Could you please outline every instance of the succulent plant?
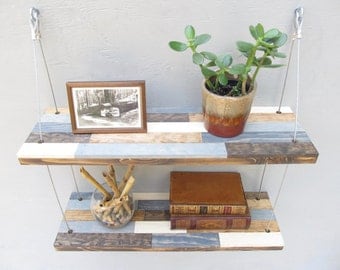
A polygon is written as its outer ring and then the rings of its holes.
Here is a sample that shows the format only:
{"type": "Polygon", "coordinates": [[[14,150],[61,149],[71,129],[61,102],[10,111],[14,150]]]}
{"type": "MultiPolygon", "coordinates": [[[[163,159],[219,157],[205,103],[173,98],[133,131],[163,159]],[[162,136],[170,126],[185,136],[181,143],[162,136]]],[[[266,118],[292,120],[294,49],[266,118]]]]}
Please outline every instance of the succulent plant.
{"type": "Polygon", "coordinates": [[[251,25],[249,29],[251,36],[256,40],[252,43],[243,41],[236,42],[237,48],[246,59],[244,63],[233,64],[233,57],[229,54],[224,54],[218,55],[208,51],[198,51],[198,47],[208,42],[212,37],[208,34],[201,34],[197,35],[194,27],[190,25],[186,26],[184,32],[186,38],[186,42],[176,41],[170,41],[169,45],[171,49],[180,52],[190,49],[192,53],[192,60],[194,64],[198,65],[206,81],[206,85],[210,91],[216,94],[221,95],[237,96],[246,95],[252,88],[261,67],[272,68],[283,66],[278,64],[273,64],[274,58],[284,58],[285,54],[278,51],[278,48],[284,45],[287,40],[287,35],[275,28],[265,31],[263,25],[259,23],[255,26],[251,25]]]}

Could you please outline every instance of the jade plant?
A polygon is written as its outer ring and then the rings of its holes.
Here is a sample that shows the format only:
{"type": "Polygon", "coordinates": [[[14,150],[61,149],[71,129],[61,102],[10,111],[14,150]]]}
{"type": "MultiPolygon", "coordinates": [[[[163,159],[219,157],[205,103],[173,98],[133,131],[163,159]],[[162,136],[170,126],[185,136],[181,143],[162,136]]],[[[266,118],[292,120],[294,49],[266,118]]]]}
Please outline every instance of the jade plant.
{"type": "Polygon", "coordinates": [[[212,37],[208,34],[203,34],[197,35],[194,27],[190,25],[186,26],[184,32],[186,38],[186,42],[174,41],[169,42],[170,49],[180,52],[190,49],[192,53],[192,60],[194,64],[198,65],[205,79],[207,88],[212,92],[219,95],[238,96],[246,95],[253,87],[260,68],[273,68],[283,66],[278,64],[273,64],[274,58],[284,58],[285,54],[278,51],[278,48],[284,45],[287,40],[287,35],[275,28],[265,31],[263,25],[259,23],[255,26],[251,25],[249,29],[251,35],[254,39],[253,43],[242,41],[236,42],[237,48],[245,58],[245,62],[241,63],[233,64],[233,57],[229,54],[225,54],[217,55],[211,52],[198,50],[199,46],[208,42],[212,37]]]}

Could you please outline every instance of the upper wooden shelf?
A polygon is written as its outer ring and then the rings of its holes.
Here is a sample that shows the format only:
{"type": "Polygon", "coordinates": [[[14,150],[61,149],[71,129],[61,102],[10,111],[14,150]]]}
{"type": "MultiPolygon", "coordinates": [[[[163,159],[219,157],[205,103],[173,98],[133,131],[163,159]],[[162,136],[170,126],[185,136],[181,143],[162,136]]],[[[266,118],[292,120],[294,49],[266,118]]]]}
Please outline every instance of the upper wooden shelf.
{"type": "Polygon", "coordinates": [[[297,136],[297,141],[293,142],[295,122],[295,117],[289,108],[283,108],[281,114],[277,114],[275,107],[254,107],[252,111],[243,134],[233,138],[220,138],[207,133],[203,126],[201,114],[182,113],[168,114],[148,113],[148,133],[110,134],[72,134],[69,114],[65,111],[57,115],[52,112],[44,114],[40,122],[34,128],[17,154],[20,163],[24,165],[34,164],[41,165],[65,165],[79,164],[83,165],[130,164],[148,164],[152,165],[181,164],[205,165],[214,164],[254,164],[315,163],[319,153],[303,128],[298,125],[297,136]],[[40,128],[42,132],[43,143],[38,143],[40,136],[40,128]]]}

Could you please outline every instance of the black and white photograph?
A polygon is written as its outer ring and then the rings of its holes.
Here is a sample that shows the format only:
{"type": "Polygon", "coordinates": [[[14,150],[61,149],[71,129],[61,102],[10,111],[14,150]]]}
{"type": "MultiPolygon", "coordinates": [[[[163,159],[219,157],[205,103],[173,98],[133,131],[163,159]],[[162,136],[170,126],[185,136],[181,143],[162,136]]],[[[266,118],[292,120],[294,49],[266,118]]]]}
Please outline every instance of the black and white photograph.
{"type": "Polygon", "coordinates": [[[66,83],[67,88],[72,129],[73,133],[118,133],[141,132],[146,132],[146,119],[145,96],[145,81],[122,81],[118,82],[70,82],[66,83]]]}

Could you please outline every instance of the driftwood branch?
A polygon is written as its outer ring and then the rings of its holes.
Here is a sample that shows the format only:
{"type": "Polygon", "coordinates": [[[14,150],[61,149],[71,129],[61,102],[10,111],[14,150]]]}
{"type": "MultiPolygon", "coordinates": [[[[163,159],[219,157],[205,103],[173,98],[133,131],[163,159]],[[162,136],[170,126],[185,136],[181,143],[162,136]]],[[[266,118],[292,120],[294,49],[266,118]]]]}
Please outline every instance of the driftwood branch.
{"type": "Polygon", "coordinates": [[[121,192],[124,188],[128,180],[132,174],[134,167],[134,165],[128,165],[128,167],[118,187],[121,192]]]}
{"type": "Polygon", "coordinates": [[[132,175],[134,167],[133,165],[129,165],[119,185],[117,183],[115,171],[113,165],[109,165],[106,172],[103,172],[103,176],[107,184],[110,188],[112,190],[112,194],[105,189],[101,184],[85,170],[85,168],[81,167],[80,172],[84,178],[90,182],[97,190],[103,194],[103,199],[96,204],[92,210],[96,218],[100,220],[109,226],[116,227],[121,226],[127,223],[131,218],[133,214],[133,203],[132,198],[128,195],[134,185],[135,179],[132,175]]]}
{"type": "Polygon", "coordinates": [[[112,175],[105,173],[107,172],[103,172],[103,176],[106,182],[113,192],[114,193],[113,197],[116,198],[120,196],[121,192],[119,190],[115,179],[110,176],[112,175]]]}
{"type": "Polygon", "coordinates": [[[90,174],[84,167],[81,167],[80,170],[81,175],[87,180],[96,188],[103,194],[104,198],[103,200],[105,201],[110,200],[112,196],[111,195],[100,183],[98,183],[96,179],[91,175],[90,174]]]}

